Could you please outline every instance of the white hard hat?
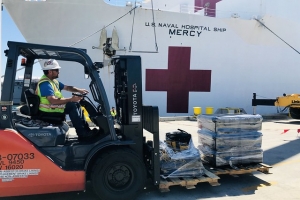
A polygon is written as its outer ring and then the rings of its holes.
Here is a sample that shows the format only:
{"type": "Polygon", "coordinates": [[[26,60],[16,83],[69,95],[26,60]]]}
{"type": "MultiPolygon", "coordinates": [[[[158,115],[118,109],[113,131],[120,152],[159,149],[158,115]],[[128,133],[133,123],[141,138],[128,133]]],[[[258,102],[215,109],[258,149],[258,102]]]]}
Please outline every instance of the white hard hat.
{"type": "Polygon", "coordinates": [[[57,69],[61,68],[58,63],[55,59],[50,59],[45,62],[43,68],[42,66],[42,70],[48,70],[57,69]]]}

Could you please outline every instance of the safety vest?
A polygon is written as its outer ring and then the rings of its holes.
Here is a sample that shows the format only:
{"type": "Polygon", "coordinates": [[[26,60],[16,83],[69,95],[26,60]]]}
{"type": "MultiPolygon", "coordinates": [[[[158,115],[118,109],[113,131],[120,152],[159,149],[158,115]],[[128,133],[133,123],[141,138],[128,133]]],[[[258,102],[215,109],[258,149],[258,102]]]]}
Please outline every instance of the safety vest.
{"type": "Polygon", "coordinates": [[[116,115],[116,110],[112,111],[114,110],[111,110],[111,114],[114,118],[116,115]]]}
{"type": "Polygon", "coordinates": [[[57,104],[51,104],[47,98],[48,97],[42,97],[41,94],[39,86],[42,82],[44,82],[48,81],[52,87],[54,94],[56,98],[63,98],[63,97],[59,89],[59,82],[56,80],[52,80],[47,77],[48,76],[43,75],[39,81],[37,85],[37,87],[35,93],[40,97],[40,101],[39,110],[45,112],[57,112],[62,113],[64,112],[65,104],[55,105],[57,104]]]}

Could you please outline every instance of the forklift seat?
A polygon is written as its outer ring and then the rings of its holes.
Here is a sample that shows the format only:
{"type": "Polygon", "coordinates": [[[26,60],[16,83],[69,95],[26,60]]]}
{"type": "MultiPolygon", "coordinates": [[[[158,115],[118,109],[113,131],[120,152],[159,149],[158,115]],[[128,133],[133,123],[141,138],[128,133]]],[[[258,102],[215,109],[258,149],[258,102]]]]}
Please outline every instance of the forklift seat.
{"type": "Polygon", "coordinates": [[[51,113],[43,112],[39,110],[40,101],[40,97],[37,95],[35,93],[33,89],[28,89],[24,91],[26,102],[27,105],[23,106],[20,110],[22,114],[31,116],[32,119],[37,119],[53,124],[61,124],[64,120],[65,122],[65,114],[63,113],[51,113]]]}
{"type": "Polygon", "coordinates": [[[24,91],[24,93],[26,101],[28,111],[28,115],[31,116],[37,116],[39,112],[40,99],[38,95],[36,95],[33,89],[28,89],[24,91]]]}

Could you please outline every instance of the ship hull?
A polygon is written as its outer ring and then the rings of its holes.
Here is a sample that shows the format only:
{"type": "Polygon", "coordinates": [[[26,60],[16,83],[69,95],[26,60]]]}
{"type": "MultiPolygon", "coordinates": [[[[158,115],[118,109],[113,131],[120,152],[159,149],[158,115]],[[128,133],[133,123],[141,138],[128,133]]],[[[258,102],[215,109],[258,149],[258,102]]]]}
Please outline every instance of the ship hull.
{"type": "MultiPolygon", "coordinates": [[[[138,8],[134,10],[130,7],[117,7],[109,5],[99,0],[80,1],[50,0],[43,2],[9,1],[4,0],[4,4],[27,42],[71,46],[87,49],[88,53],[94,61],[103,61],[103,50],[92,47],[99,47],[100,30],[105,26],[109,37],[114,27],[118,30],[119,42],[119,48],[124,51],[116,51],[120,55],[140,55],[142,59],[143,93],[143,104],[159,106],[161,116],[193,115],[193,107],[202,107],[204,113],[206,107],[220,108],[227,107],[234,107],[246,109],[247,113],[252,113],[251,99],[254,92],[259,96],[274,98],[285,93],[297,93],[298,89],[296,82],[300,64],[299,53],[295,50],[300,49],[300,42],[296,37],[300,30],[299,20],[295,18],[282,17],[281,13],[266,9],[262,12],[263,16],[256,15],[260,22],[254,19],[230,18],[210,17],[193,14],[172,12],[138,8]]],[[[84,80],[83,69],[75,67],[71,72],[63,62],[59,80],[66,84],[88,88],[88,80],[84,80]]],[[[113,94],[113,66],[101,70],[100,75],[106,87],[110,103],[114,105],[113,94]]],[[[259,107],[255,110],[260,114],[276,112],[276,108],[268,107],[259,107]]]]}

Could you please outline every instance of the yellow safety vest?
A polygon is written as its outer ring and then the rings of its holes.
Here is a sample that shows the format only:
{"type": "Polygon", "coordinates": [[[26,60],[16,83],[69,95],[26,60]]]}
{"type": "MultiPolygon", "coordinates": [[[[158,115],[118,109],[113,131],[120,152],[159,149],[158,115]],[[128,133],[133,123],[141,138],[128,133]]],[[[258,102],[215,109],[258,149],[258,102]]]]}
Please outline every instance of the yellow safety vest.
{"type": "Polygon", "coordinates": [[[39,85],[43,82],[44,82],[48,81],[52,87],[55,97],[59,98],[63,98],[63,97],[59,89],[59,82],[56,80],[50,80],[47,76],[43,75],[37,85],[36,92],[36,94],[40,97],[40,101],[39,110],[45,112],[57,112],[62,113],[64,112],[65,104],[55,105],[57,104],[51,104],[47,98],[48,97],[42,97],[40,91],[39,85]]]}
{"type": "Polygon", "coordinates": [[[116,110],[112,111],[114,110],[111,110],[111,114],[114,118],[116,115],[116,110]]]}

